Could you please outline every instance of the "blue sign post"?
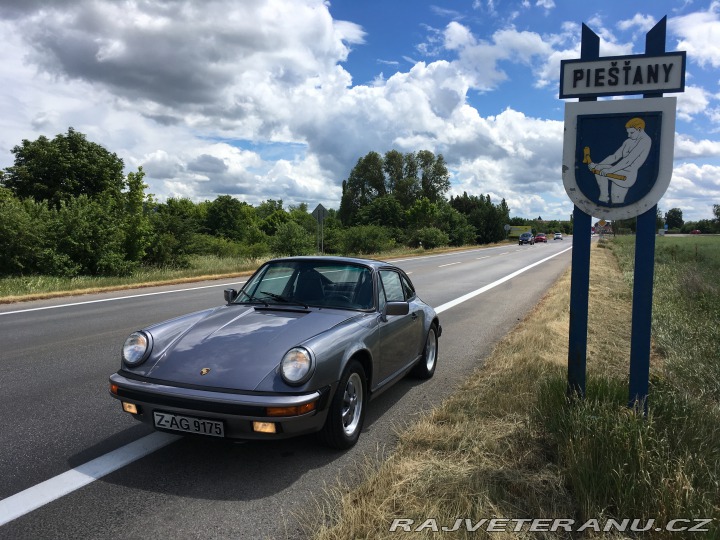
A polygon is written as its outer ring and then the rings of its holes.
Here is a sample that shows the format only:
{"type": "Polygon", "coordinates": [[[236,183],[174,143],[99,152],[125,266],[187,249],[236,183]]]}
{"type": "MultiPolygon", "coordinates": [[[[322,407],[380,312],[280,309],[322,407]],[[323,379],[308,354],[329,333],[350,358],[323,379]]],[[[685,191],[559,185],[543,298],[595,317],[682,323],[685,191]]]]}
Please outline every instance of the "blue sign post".
{"type": "MultiPolygon", "coordinates": [[[[635,260],[635,275],[633,293],[632,327],[630,361],[628,407],[634,407],[641,405],[646,414],[649,388],[649,367],[651,343],[652,305],[657,204],[637,217],[635,260]]],[[[665,52],[666,30],[666,18],[664,18],[646,35],[646,52],[650,54],[660,54],[665,52]]],[[[644,98],[660,98],[662,93],[645,93],[644,98]]]]}
{"type": "MultiPolygon", "coordinates": [[[[568,363],[568,382],[567,391],[569,397],[585,397],[587,339],[589,294],[591,219],[591,215],[575,205],[573,212],[573,245],[572,260],[568,363]]],[[[600,38],[590,28],[582,24],[581,60],[596,60],[599,56],[599,48],[600,38]]],[[[597,97],[580,97],[580,102],[597,101],[597,97]]]]}
{"type": "Polygon", "coordinates": [[[657,203],[665,192],[672,176],[676,98],[662,98],[662,90],[684,88],[685,52],[665,54],[666,18],[647,34],[645,55],[598,59],[599,37],[583,24],[581,60],[563,62],[561,68],[561,97],[580,97],[580,102],[566,104],[563,161],[563,180],[566,191],[575,204],[568,360],[568,394],[584,397],[585,388],[591,216],[609,220],[637,217],[629,392],[628,406],[641,406],[646,410],[649,381],[649,366],[657,203]],[[596,102],[597,95],[612,95],[614,85],[619,87],[618,94],[643,93],[645,99],[596,102]]]}

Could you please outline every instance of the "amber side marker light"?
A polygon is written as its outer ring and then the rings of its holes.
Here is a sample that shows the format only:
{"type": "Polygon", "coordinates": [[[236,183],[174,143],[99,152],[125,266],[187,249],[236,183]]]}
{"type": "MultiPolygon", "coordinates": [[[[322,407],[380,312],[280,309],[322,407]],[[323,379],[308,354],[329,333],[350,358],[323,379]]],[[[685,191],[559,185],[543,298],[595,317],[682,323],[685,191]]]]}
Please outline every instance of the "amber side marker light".
{"type": "Polygon", "coordinates": [[[118,393],[118,385],[110,383],[110,392],[113,394],[117,395],[118,393]]]}
{"type": "Polygon", "coordinates": [[[138,414],[138,410],[135,404],[126,402],[122,402],[122,406],[124,411],[129,413],[132,414],[138,414]]]}
{"type": "Polygon", "coordinates": [[[270,407],[266,408],[266,414],[269,416],[276,417],[297,416],[311,412],[316,409],[316,401],[297,406],[281,407],[270,407]]]}
{"type": "Polygon", "coordinates": [[[265,433],[269,433],[273,434],[276,433],[276,427],[275,423],[269,422],[261,422],[253,421],[253,430],[256,432],[265,433]]]}

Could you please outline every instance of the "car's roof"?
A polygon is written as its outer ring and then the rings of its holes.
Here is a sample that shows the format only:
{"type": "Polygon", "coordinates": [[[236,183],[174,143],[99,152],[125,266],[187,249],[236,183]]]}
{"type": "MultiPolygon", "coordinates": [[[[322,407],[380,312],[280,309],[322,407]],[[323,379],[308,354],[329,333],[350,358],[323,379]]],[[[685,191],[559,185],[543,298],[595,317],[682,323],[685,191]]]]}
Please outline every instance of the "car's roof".
{"type": "Polygon", "coordinates": [[[293,257],[284,257],[273,259],[267,262],[282,261],[292,261],[305,262],[314,261],[330,263],[334,263],[357,264],[377,268],[390,266],[395,267],[393,264],[382,261],[371,259],[347,257],[335,256],[295,256],[293,257]]]}

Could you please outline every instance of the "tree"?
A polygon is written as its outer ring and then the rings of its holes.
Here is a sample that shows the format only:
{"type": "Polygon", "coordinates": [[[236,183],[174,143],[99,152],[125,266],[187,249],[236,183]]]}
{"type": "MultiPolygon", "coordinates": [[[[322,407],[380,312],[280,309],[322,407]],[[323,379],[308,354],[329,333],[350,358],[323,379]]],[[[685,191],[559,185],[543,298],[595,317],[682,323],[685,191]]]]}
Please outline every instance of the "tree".
{"type": "Polygon", "coordinates": [[[56,217],[51,224],[52,236],[52,245],[56,246],[57,253],[64,255],[77,266],[78,273],[84,275],[128,275],[138,264],[126,259],[124,249],[124,235],[122,229],[118,230],[118,223],[122,223],[122,211],[119,207],[119,202],[107,193],[102,196],[94,198],[83,195],[71,199],[67,202],[62,202],[56,212],[56,217]]]}
{"type": "Polygon", "coordinates": [[[308,212],[308,208],[306,203],[301,203],[296,206],[290,206],[288,213],[290,219],[303,227],[311,235],[315,236],[317,232],[318,223],[311,213],[308,212]]]}
{"type": "Polygon", "coordinates": [[[385,153],[384,164],[384,171],[387,176],[388,193],[398,202],[403,209],[409,209],[418,198],[421,192],[420,181],[418,177],[419,165],[415,153],[402,154],[396,150],[392,150],[385,153]]]}
{"type": "Polygon", "coordinates": [[[408,225],[413,229],[418,229],[424,227],[434,227],[438,222],[440,214],[438,206],[427,198],[423,197],[415,202],[411,208],[407,211],[407,217],[408,225]]]}
{"type": "Polygon", "coordinates": [[[682,210],[678,208],[671,208],[665,215],[665,223],[669,229],[681,229],[684,223],[682,210]]]}
{"type": "Polygon", "coordinates": [[[451,198],[450,205],[457,210],[466,215],[469,223],[475,227],[476,233],[476,241],[481,244],[497,242],[505,238],[504,225],[509,223],[513,225],[525,225],[527,220],[520,218],[509,219],[509,209],[505,200],[498,205],[494,205],[491,200],[490,195],[469,196],[465,192],[462,197],[451,198]]]}
{"type": "Polygon", "coordinates": [[[280,225],[290,221],[290,216],[285,210],[281,209],[274,211],[260,222],[260,229],[267,235],[271,237],[277,234],[280,225]]]}
{"type": "Polygon", "coordinates": [[[659,206],[657,207],[656,208],[656,222],[655,229],[656,231],[661,229],[664,228],[664,221],[662,212],[659,206]]]}
{"type": "Polygon", "coordinates": [[[108,193],[119,199],[125,184],[122,160],[98,144],[88,141],[82,133],[76,132],[71,126],[66,134],[59,134],[52,141],[41,135],[36,141],[23,140],[21,145],[16,146],[11,150],[15,157],[14,165],[6,169],[2,181],[5,187],[9,189],[20,199],[31,198],[37,201],[49,201],[52,206],[59,207],[60,203],[82,195],[92,198],[102,193],[108,193]]]}
{"type": "Polygon", "coordinates": [[[424,150],[417,153],[417,157],[421,172],[421,184],[422,196],[434,203],[438,202],[450,188],[449,174],[442,154],[438,154],[437,159],[431,151],[424,150]]]}
{"type": "Polygon", "coordinates": [[[269,199],[259,204],[256,208],[256,214],[259,220],[263,220],[266,219],[276,211],[283,211],[283,203],[282,199],[278,200],[269,199]]]}
{"type": "Polygon", "coordinates": [[[713,213],[715,217],[716,222],[720,222],[720,204],[714,204],[713,207],[713,213]]]}
{"type": "Polygon", "coordinates": [[[151,242],[152,226],[146,210],[146,203],[152,203],[152,197],[146,197],[144,191],[148,187],[143,180],[145,174],[140,166],[138,172],[127,174],[127,191],[122,194],[125,200],[125,253],[127,260],[139,262],[145,257],[146,251],[151,242]]]}
{"type": "Polygon", "coordinates": [[[339,213],[342,221],[346,225],[354,225],[356,215],[359,210],[372,202],[375,198],[385,195],[387,191],[383,167],[383,159],[377,152],[371,151],[365,156],[359,159],[357,163],[353,168],[348,178],[342,185],[342,195],[339,213]]]}
{"type": "Polygon", "coordinates": [[[293,221],[289,221],[279,225],[276,234],[270,240],[270,247],[275,254],[292,256],[301,255],[307,255],[313,253],[315,246],[315,238],[310,234],[300,225],[293,221]]]}
{"type": "Polygon", "coordinates": [[[156,265],[185,266],[187,262],[187,256],[190,252],[194,236],[202,231],[208,204],[197,205],[187,198],[169,198],[165,203],[156,205],[150,215],[150,219],[152,226],[152,238],[147,250],[146,260],[156,265]]]}
{"type": "Polygon", "coordinates": [[[44,228],[38,225],[49,222],[47,215],[49,211],[44,205],[40,205],[30,200],[21,201],[12,196],[1,196],[0,201],[0,254],[0,275],[18,275],[37,272],[38,264],[36,255],[44,250],[44,241],[46,237],[44,228]]]}
{"type": "Polygon", "coordinates": [[[377,225],[391,227],[402,228],[405,223],[405,214],[403,209],[399,202],[391,195],[386,195],[375,199],[369,204],[358,211],[357,218],[358,225],[377,225]]]}
{"type": "Polygon", "coordinates": [[[455,246],[474,244],[476,240],[476,233],[474,227],[470,225],[466,216],[455,209],[446,201],[442,201],[437,204],[439,209],[438,226],[442,231],[448,235],[450,245],[455,246]]]}
{"type": "Polygon", "coordinates": [[[248,229],[255,223],[255,211],[253,207],[229,195],[220,195],[209,205],[206,221],[206,226],[211,234],[236,241],[241,241],[245,239],[248,229]]]}

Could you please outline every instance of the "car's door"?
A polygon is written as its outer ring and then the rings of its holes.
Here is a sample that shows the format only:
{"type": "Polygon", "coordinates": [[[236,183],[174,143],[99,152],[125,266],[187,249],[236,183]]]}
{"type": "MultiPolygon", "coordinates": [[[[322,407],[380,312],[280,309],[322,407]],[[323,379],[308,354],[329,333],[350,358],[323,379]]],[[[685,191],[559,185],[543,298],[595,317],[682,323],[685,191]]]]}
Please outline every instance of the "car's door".
{"type": "Polygon", "coordinates": [[[380,374],[379,381],[383,381],[405,367],[416,357],[423,330],[423,312],[414,303],[415,293],[405,276],[393,269],[382,269],[379,273],[379,308],[382,313],[387,302],[400,301],[406,301],[410,303],[410,310],[407,315],[388,315],[385,319],[381,319],[379,324],[380,356],[380,374]]]}

